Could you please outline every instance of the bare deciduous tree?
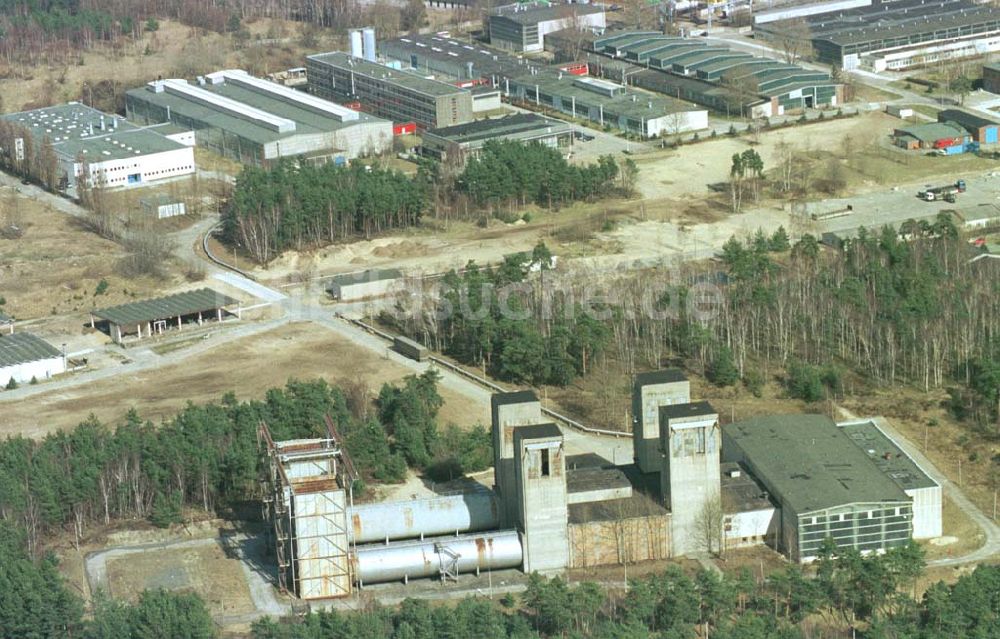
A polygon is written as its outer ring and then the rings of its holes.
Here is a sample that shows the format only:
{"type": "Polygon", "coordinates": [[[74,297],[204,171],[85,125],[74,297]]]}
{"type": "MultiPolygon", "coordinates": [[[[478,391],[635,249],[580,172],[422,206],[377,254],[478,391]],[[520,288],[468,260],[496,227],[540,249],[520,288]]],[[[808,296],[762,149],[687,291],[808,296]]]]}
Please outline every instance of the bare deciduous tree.
{"type": "Polygon", "coordinates": [[[707,500],[697,515],[695,522],[695,534],[704,551],[719,557],[723,557],[725,553],[724,524],[724,510],[721,498],[716,495],[707,500]]]}
{"type": "Polygon", "coordinates": [[[777,42],[786,62],[790,64],[795,64],[802,60],[808,60],[813,58],[814,54],[812,43],[812,32],[808,22],[802,18],[797,18],[782,22],[782,27],[777,42]]]}

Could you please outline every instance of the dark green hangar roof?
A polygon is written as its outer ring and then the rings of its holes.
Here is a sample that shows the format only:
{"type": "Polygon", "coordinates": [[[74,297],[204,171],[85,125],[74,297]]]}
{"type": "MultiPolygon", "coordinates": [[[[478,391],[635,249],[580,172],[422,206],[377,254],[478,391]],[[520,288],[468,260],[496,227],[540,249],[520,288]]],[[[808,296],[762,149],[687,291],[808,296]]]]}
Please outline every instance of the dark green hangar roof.
{"type": "Polygon", "coordinates": [[[92,316],[120,325],[128,325],[209,311],[237,304],[238,300],[208,288],[203,288],[169,296],[125,304],[93,311],[92,316]]]}
{"type": "MultiPolygon", "coordinates": [[[[862,448],[855,444],[848,435],[830,419],[821,415],[780,415],[756,418],[723,426],[724,447],[735,444],[753,473],[781,502],[799,514],[856,503],[908,502],[909,498],[901,488],[881,470],[862,448]]],[[[732,454],[726,450],[726,458],[732,454]]]]}
{"type": "Polygon", "coordinates": [[[60,351],[42,339],[30,333],[16,333],[0,337],[0,367],[6,367],[48,359],[61,356],[60,351]]]}

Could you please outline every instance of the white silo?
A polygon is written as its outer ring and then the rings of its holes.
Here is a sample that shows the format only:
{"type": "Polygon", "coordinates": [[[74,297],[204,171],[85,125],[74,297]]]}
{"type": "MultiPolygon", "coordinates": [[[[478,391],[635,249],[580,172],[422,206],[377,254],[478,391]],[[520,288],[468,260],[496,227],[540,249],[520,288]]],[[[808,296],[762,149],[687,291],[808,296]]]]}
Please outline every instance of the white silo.
{"type": "Polygon", "coordinates": [[[363,34],[364,53],[364,57],[366,60],[374,62],[376,59],[376,47],[375,30],[371,27],[367,27],[362,30],[363,34]]]}

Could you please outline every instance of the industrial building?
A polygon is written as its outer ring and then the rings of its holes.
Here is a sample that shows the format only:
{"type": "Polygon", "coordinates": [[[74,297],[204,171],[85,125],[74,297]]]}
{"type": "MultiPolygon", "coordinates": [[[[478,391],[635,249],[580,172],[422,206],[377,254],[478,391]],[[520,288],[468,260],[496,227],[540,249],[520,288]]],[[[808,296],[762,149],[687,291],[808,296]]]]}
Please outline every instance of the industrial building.
{"type": "Polygon", "coordinates": [[[802,562],[814,560],[823,541],[831,538],[839,547],[879,553],[915,538],[932,538],[941,535],[941,489],[870,419],[838,425],[821,415],[784,415],[721,425],[718,413],[708,402],[689,402],[689,383],[680,371],[673,369],[638,375],[633,391],[635,462],[619,466],[594,453],[568,454],[563,428],[546,420],[537,397],[532,391],[498,392],[491,397],[494,486],[424,499],[354,505],[351,487],[357,476],[332,420],[326,417],[326,437],[275,443],[263,424],[260,433],[270,469],[265,514],[272,523],[282,589],[306,599],[346,596],[367,585],[430,577],[453,581],[459,574],[514,569],[551,574],[574,568],[663,559],[700,552],[767,544],[802,562]]]}
{"type": "Polygon", "coordinates": [[[585,119],[598,124],[648,138],[700,130],[708,128],[708,112],[679,101],[639,90],[604,79],[578,76],[558,71],[547,70],[532,73],[506,81],[504,88],[510,99],[538,107],[550,108],[575,118],[585,119]]]}
{"type": "Polygon", "coordinates": [[[945,109],[938,112],[937,116],[938,122],[944,123],[948,122],[956,124],[964,129],[970,134],[972,141],[981,144],[998,144],[998,131],[1000,131],[1000,123],[982,116],[958,109],[945,109]]]}
{"type": "Polygon", "coordinates": [[[91,328],[98,328],[99,322],[115,343],[124,344],[134,336],[135,340],[158,335],[175,328],[180,331],[185,323],[200,325],[213,319],[221,323],[226,315],[240,315],[239,301],[207,288],[203,288],[159,298],[129,303],[91,311],[91,328]]]}
{"type": "Polygon", "coordinates": [[[833,80],[829,74],[776,60],[730,49],[728,45],[699,38],[688,38],[636,31],[616,31],[594,39],[593,47],[595,52],[626,63],[608,66],[600,73],[605,77],[627,76],[632,84],[668,95],[708,106],[718,111],[735,111],[758,117],[769,117],[800,109],[839,105],[843,103],[843,85],[833,80]]]}
{"type": "Polygon", "coordinates": [[[606,27],[605,5],[584,3],[554,3],[536,0],[534,3],[522,2],[495,8],[487,18],[488,23],[487,27],[491,45],[498,48],[521,52],[541,52],[544,48],[544,38],[546,34],[569,28],[599,31],[606,27]]]}
{"type": "Polygon", "coordinates": [[[912,535],[914,539],[929,539],[942,536],[942,490],[940,485],[928,476],[926,472],[901,449],[898,444],[879,427],[876,420],[862,420],[837,424],[858,447],[873,461],[880,471],[898,485],[912,501],[912,535]]]}
{"type": "Polygon", "coordinates": [[[30,135],[36,146],[48,142],[57,156],[64,187],[74,189],[80,181],[86,186],[120,187],[139,186],[169,178],[193,174],[195,170],[193,150],[156,130],[136,126],[118,116],[104,113],[77,102],[72,102],[65,105],[43,108],[0,116],[7,121],[24,128],[30,135]]]}
{"type": "Polygon", "coordinates": [[[13,334],[15,326],[15,319],[1,312],[0,313],[0,332],[6,332],[10,334],[13,334]]]}
{"type": "MultiPolygon", "coordinates": [[[[992,5],[976,3],[972,0],[940,0],[933,2],[922,0],[873,0],[860,7],[840,8],[803,17],[811,32],[813,48],[819,60],[841,67],[845,70],[864,69],[876,71],[899,70],[926,65],[941,61],[983,55],[1000,49],[1000,14],[992,5]]],[[[781,37],[788,22],[780,20],[755,25],[754,32],[756,37],[773,40],[781,37]]]]}
{"type": "Polygon", "coordinates": [[[0,335],[0,387],[5,387],[13,380],[18,384],[28,383],[33,380],[41,381],[66,371],[66,362],[64,354],[44,340],[31,333],[20,332],[0,335]]]}
{"type": "Polygon", "coordinates": [[[1000,64],[993,63],[983,65],[982,73],[983,89],[994,94],[1000,94],[1000,64]]]}
{"type": "Polygon", "coordinates": [[[400,287],[403,275],[401,271],[394,269],[371,269],[365,271],[334,276],[327,286],[327,291],[333,299],[343,302],[349,302],[386,296],[400,287]]]}
{"type": "Polygon", "coordinates": [[[894,145],[909,150],[935,149],[949,155],[964,153],[972,139],[968,132],[959,125],[949,122],[941,123],[924,123],[894,130],[892,136],[894,145]]]}
{"type": "Polygon", "coordinates": [[[564,122],[532,113],[519,113],[500,118],[479,120],[471,123],[426,131],[422,137],[421,153],[439,160],[455,162],[462,166],[467,160],[477,157],[485,143],[490,140],[518,141],[523,143],[536,142],[558,149],[568,149],[572,147],[574,136],[574,127],[564,122]]]}
{"type": "Polygon", "coordinates": [[[755,26],[780,21],[803,18],[813,15],[828,13],[844,10],[870,6],[873,0],[831,0],[831,1],[802,4],[791,3],[780,6],[776,8],[753,12],[753,22],[755,26]]]}
{"type": "Polygon", "coordinates": [[[441,80],[456,83],[462,86],[467,84],[484,83],[490,86],[498,86],[503,78],[521,75],[531,68],[544,66],[528,59],[493,49],[488,49],[476,42],[459,40],[445,35],[409,35],[398,39],[379,42],[379,52],[388,62],[397,63],[404,69],[413,71],[422,75],[433,75],[441,80]]]}
{"type": "Polygon", "coordinates": [[[256,78],[240,70],[223,70],[201,77],[193,84],[183,79],[156,80],[126,93],[126,108],[129,119],[148,124],[168,122],[193,132],[198,145],[243,163],[261,166],[282,158],[301,158],[313,162],[343,162],[357,157],[376,154],[390,148],[392,143],[392,123],[267,80],[256,78]]]}
{"type": "Polygon", "coordinates": [[[358,102],[363,110],[398,123],[414,123],[421,129],[458,125],[473,120],[473,96],[469,90],[357,57],[341,52],[331,52],[308,56],[307,61],[309,90],[316,96],[347,102],[358,102]]]}
{"type": "Polygon", "coordinates": [[[778,526],[779,547],[794,560],[803,562],[815,559],[824,541],[830,538],[839,547],[846,547],[868,552],[880,552],[905,544],[913,535],[913,501],[894,479],[883,473],[863,449],[854,443],[851,437],[828,418],[820,415],[783,415],[757,418],[724,426],[722,433],[723,459],[744,465],[765,487],[780,511],[778,526]]]}

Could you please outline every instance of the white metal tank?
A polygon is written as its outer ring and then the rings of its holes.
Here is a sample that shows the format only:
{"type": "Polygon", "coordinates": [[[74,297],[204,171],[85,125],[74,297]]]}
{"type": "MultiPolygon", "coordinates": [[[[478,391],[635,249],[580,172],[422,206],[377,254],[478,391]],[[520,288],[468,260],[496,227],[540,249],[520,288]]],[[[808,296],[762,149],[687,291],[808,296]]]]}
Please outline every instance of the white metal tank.
{"type": "Polygon", "coordinates": [[[358,547],[355,556],[355,580],[360,585],[420,578],[437,577],[445,573],[456,574],[515,568],[522,564],[522,549],[518,531],[509,530],[477,535],[469,535],[458,537],[444,537],[422,541],[399,542],[387,545],[358,547]]]}
{"type": "Polygon", "coordinates": [[[363,37],[361,30],[357,29],[352,29],[349,31],[350,47],[350,56],[357,58],[364,58],[363,37]]]}
{"type": "Polygon", "coordinates": [[[353,542],[357,544],[443,535],[493,530],[499,527],[499,506],[492,491],[483,490],[464,494],[417,500],[385,502],[352,507],[349,512],[350,521],[349,532],[353,542]]]}
{"type": "Polygon", "coordinates": [[[367,27],[362,30],[363,36],[364,59],[374,62],[376,59],[376,41],[374,28],[370,27],[367,27]]]}

